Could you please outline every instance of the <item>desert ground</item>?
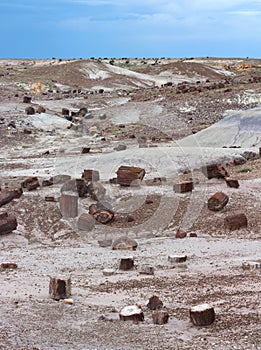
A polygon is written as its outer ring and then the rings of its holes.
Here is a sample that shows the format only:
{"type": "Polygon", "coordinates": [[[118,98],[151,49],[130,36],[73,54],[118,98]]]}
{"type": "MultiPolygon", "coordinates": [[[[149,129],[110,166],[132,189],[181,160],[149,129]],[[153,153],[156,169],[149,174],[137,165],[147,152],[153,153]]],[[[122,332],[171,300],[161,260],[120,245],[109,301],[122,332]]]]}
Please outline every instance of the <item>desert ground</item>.
{"type": "Polygon", "coordinates": [[[1,228],[4,219],[0,219],[0,350],[130,350],[134,349],[155,350],[166,349],[261,350],[261,176],[261,60],[248,58],[187,58],[179,59],[157,58],[122,58],[54,59],[0,59],[0,89],[1,193],[19,189],[24,181],[31,177],[37,177],[39,184],[36,189],[23,188],[22,195],[1,206],[0,215],[15,215],[18,227],[7,234],[1,228]],[[103,224],[98,222],[90,229],[79,229],[79,217],[89,212],[89,206],[98,202],[88,193],[77,199],[78,213],[73,217],[66,217],[61,209],[60,199],[65,179],[44,185],[51,178],[81,179],[84,169],[98,170],[100,176],[99,183],[106,192],[101,199],[114,215],[110,222],[103,224]],[[114,180],[118,169],[122,166],[143,168],[146,173],[139,186],[122,186],[114,180]],[[197,326],[190,320],[190,307],[207,303],[215,309],[215,321],[208,326],[197,326]],[[54,300],[49,293],[50,278],[71,278],[71,297],[54,300]],[[156,313],[147,307],[148,299],[157,295],[163,303],[162,309],[169,314],[168,322],[162,325],[154,324],[152,315],[156,313]],[[124,306],[140,305],[145,318],[141,322],[120,320],[119,314],[124,306]],[[208,210],[208,198],[220,191],[228,196],[228,203],[218,211],[208,210]],[[225,178],[207,178],[205,171],[209,164],[222,164],[229,176],[225,178]],[[248,224],[236,229],[230,229],[224,224],[227,217],[244,213],[248,224]],[[112,249],[113,242],[120,237],[127,237],[137,242],[136,250],[112,249]],[[174,184],[193,181],[193,191],[178,193],[173,189],[174,184]],[[123,257],[132,257],[135,266],[127,271],[119,269],[123,257]],[[174,263],[169,257],[186,255],[187,259],[182,263],[174,263]],[[154,274],[140,274],[141,265],[153,268],[154,274]],[[228,187],[226,178],[238,180],[239,188],[228,187]],[[176,236],[179,229],[185,233],[182,239],[176,236]]]}

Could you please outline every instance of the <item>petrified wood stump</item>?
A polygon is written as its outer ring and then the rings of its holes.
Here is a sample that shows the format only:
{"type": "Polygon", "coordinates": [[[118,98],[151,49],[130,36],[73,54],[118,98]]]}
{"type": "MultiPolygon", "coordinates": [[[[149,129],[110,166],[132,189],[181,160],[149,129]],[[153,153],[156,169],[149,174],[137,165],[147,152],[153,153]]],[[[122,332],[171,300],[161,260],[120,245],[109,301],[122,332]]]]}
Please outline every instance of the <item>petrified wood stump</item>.
{"type": "Polygon", "coordinates": [[[132,257],[123,257],[122,259],[121,257],[119,269],[125,271],[133,269],[134,265],[134,258],[132,257]]]}
{"type": "Polygon", "coordinates": [[[99,171],[90,169],[84,169],[83,173],[82,174],[82,178],[84,178],[84,180],[94,182],[99,181],[100,179],[99,171]]]}
{"type": "Polygon", "coordinates": [[[210,165],[205,166],[207,167],[202,168],[202,171],[204,174],[208,179],[217,178],[224,178],[229,176],[228,172],[227,171],[222,164],[212,164],[210,165]]]}
{"type": "Polygon", "coordinates": [[[127,321],[143,321],[144,319],[144,315],[142,310],[139,306],[135,305],[131,305],[123,308],[121,310],[119,314],[120,320],[127,321]]]}
{"type": "Polygon", "coordinates": [[[139,186],[141,182],[145,175],[145,170],[141,168],[138,167],[122,166],[117,170],[117,183],[121,185],[122,186],[139,186]]]}
{"type": "Polygon", "coordinates": [[[215,315],[214,308],[212,307],[208,304],[201,304],[190,308],[189,312],[190,316],[190,319],[194,325],[199,326],[207,326],[213,323],[215,319],[215,315]]]}
{"type": "Polygon", "coordinates": [[[184,182],[175,184],[173,188],[174,190],[174,192],[179,193],[183,193],[190,192],[194,189],[194,185],[193,181],[186,181],[184,182]]]}
{"type": "Polygon", "coordinates": [[[247,227],[248,224],[246,215],[242,213],[242,214],[231,215],[226,217],[224,220],[224,223],[225,227],[232,231],[235,230],[239,229],[242,227],[247,227]]]}
{"type": "Polygon", "coordinates": [[[150,297],[148,302],[147,307],[151,310],[155,310],[159,309],[163,306],[163,302],[158,298],[160,297],[158,297],[154,295],[155,296],[150,297]]]}
{"type": "Polygon", "coordinates": [[[208,209],[212,211],[219,211],[223,209],[225,207],[229,200],[229,197],[225,194],[222,192],[218,192],[216,193],[208,199],[208,209]]]}
{"type": "Polygon", "coordinates": [[[63,193],[61,194],[60,203],[60,208],[62,216],[66,218],[72,218],[78,216],[78,196],[74,195],[66,194],[67,193],[63,193]]]}
{"type": "Polygon", "coordinates": [[[239,181],[237,179],[233,179],[227,178],[225,180],[228,187],[233,188],[239,188],[239,181]]]}
{"type": "Polygon", "coordinates": [[[152,316],[153,322],[155,324],[162,325],[167,323],[169,318],[169,315],[167,311],[156,311],[158,312],[154,312],[152,316]]]}
{"type": "Polygon", "coordinates": [[[93,216],[87,213],[82,213],[78,220],[78,229],[84,231],[90,231],[94,228],[95,224],[95,220],[94,220],[93,216]]]}
{"type": "Polygon", "coordinates": [[[93,213],[93,217],[94,217],[96,221],[102,224],[106,224],[112,221],[114,217],[114,213],[113,212],[109,210],[102,209],[93,213]]]}
{"type": "Polygon", "coordinates": [[[69,278],[60,277],[62,278],[55,277],[51,277],[50,279],[49,286],[49,293],[52,299],[53,298],[55,300],[65,299],[71,296],[71,280],[70,276],[69,278]]]}
{"type": "Polygon", "coordinates": [[[17,227],[17,221],[15,216],[6,212],[0,212],[0,235],[5,234],[11,233],[14,229],[15,231],[17,227]]]}
{"type": "Polygon", "coordinates": [[[0,192],[0,207],[10,202],[15,198],[14,193],[15,192],[11,191],[4,190],[0,192]]]}

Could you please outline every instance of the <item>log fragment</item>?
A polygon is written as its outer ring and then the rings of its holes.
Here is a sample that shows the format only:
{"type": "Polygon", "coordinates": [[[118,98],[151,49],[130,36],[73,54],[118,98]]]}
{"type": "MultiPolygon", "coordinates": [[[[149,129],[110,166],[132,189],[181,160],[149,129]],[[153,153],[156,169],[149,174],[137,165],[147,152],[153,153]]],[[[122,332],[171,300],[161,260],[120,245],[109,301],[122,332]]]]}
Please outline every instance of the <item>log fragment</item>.
{"type": "Polygon", "coordinates": [[[93,200],[98,201],[102,200],[105,197],[106,191],[105,187],[99,182],[97,181],[95,182],[91,182],[87,187],[87,191],[89,195],[90,195],[93,200]]]}
{"type": "Polygon", "coordinates": [[[222,164],[210,164],[212,165],[207,165],[207,166],[202,168],[202,171],[205,176],[209,179],[216,178],[220,179],[221,178],[229,177],[229,175],[227,171],[222,164]]]}
{"type": "Polygon", "coordinates": [[[159,309],[163,307],[163,303],[157,296],[153,295],[153,296],[149,298],[149,300],[147,304],[147,307],[151,310],[155,310],[159,309]]]}
{"type": "Polygon", "coordinates": [[[84,169],[84,170],[82,174],[82,178],[86,181],[95,182],[100,180],[100,178],[99,171],[91,169],[84,169]]]}
{"type": "Polygon", "coordinates": [[[175,184],[173,188],[175,193],[183,193],[190,192],[194,189],[194,185],[193,181],[186,181],[184,182],[175,184]]]}
{"type": "Polygon", "coordinates": [[[90,231],[94,228],[95,224],[95,220],[92,215],[91,215],[87,213],[82,213],[84,214],[81,214],[78,220],[78,229],[84,231],[90,231]]]}
{"type": "Polygon", "coordinates": [[[169,319],[169,315],[167,311],[157,311],[152,314],[153,323],[155,324],[162,325],[167,323],[169,319]]]}
{"type": "Polygon", "coordinates": [[[225,180],[228,187],[233,188],[239,188],[239,181],[237,179],[233,179],[227,178],[225,180]]]}
{"type": "Polygon", "coordinates": [[[85,179],[71,179],[64,183],[61,189],[61,192],[68,192],[68,191],[77,193],[80,198],[83,198],[87,196],[87,186],[84,180],[85,179]]]}
{"type": "Polygon", "coordinates": [[[122,259],[121,257],[119,268],[120,270],[127,271],[133,269],[134,265],[134,258],[132,257],[123,257],[122,259]]]}
{"type": "Polygon", "coordinates": [[[10,202],[15,198],[14,193],[15,192],[11,191],[4,190],[0,192],[0,207],[4,205],[9,203],[10,202]]]}
{"type": "Polygon", "coordinates": [[[239,229],[243,227],[247,227],[248,223],[247,218],[245,214],[241,213],[241,214],[232,215],[228,216],[224,219],[224,224],[226,229],[227,228],[231,231],[239,229]]]}
{"type": "Polygon", "coordinates": [[[134,240],[126,236],[124,236],[119,238],[114,241],[113,242],[112,246],[112,250],[136,250],[138,243],[134,240]]]}
{"type": "Polygon", "coordinates": [[[61,213],[64,218],[73,218],[78,216],[78,196],[64,193],[62,193],[60,199],[60,207],[61,213]]]}
{"type": "Polygon", "coordinates": [[[117,183],[121,185],[122,186],[139,186],[145,175],[145,171],[143,168],[126,166],[121,166],[117,171],[117,183]]]}
{"type": "Polygon", "coordinates": [[[225,194],[222,192],[218,192],[216,193],[208,199],[208,209],[212,211],[219,211],[223,209],[227,204],[229,200],[229,197],[225,194]]]}
{"type": "Polygon", "coordinates": [[[148,265],[144,264],[146,265],[140,265],[138,266],[138,270],[139,274],[152,275],[154,275],[154,272],[155,270],[153,266],[148,265]]]}
{"type": "Polygon", "coordinates": [[[29,191],[37,189],[39,186],[40,188],[40,184],[37,177],[29,177],[25,179],[21,184],[22,188],[26,188],[29,191]]]}
{"type": "Polygon", "coordinates": [[[71,278],[57,277],[52,277],[50,278],[49,287],[49,293],[52,299],[53,298],[55,300],[66,299],[70,297],[71,295],[71,278]]]}
{"type": "Polygon", "coordinates": [[[0,215],[0,235],[2,235],[10,233],[17,228],[17,221],[15,216],[6,212],[1,212],[0,215]]]}
{"type": "Polygon", "coordinates": [[[95,212],[94,212],[93,216],[97,222],[104,225],[110,222],[114,219],[114,213],[112,211],[104,209],[102,209],[95,212]]]}
{"type": "Polygon", "coordinates": [[[243,262],[242,264],[242,268],[245,270],[249,270],[253,271],[251,270],[261,269],[261,260],[257,261],[251,261],[243,262]]]}
{"type": "Polygon", "coordinates": [[[17,269],[18,265],[15,263],[1,263],[1,269],[17,269]]]}
{"type": "Polygon", "coordinates": [[[168,261],[170,261],[170,263],[182,263],[186,262],[187,258],[187,256],[185,255],[172,255],[168,256],[168,261]]]}
{"type": "Polygon", "coordinates": [[[189,312],[190,316],[190,319],[194,325],[199,326],[207,326],[213,323],[215,319],[215,315],[214,308],[212,307],[208,304],[201,304],[190,308],[189,312]]]}
{"type": "Polygon", "coordinates": [[[119,314],[120,320],[127,321],[137,321],[135,322],[143,321],[144,319],[144,315],[142,310],[141,307],[140,307],[136,305],[129,305],[131,306],[127,306],[121,309],[119,314]]]}
{"type": "Polygon", "coordinates": [[[186,237],[187,235],[187,233],[186,232],[179,228],[178,228],[175,235],[176,238],[180,238],[181,239],[186,237]]]}

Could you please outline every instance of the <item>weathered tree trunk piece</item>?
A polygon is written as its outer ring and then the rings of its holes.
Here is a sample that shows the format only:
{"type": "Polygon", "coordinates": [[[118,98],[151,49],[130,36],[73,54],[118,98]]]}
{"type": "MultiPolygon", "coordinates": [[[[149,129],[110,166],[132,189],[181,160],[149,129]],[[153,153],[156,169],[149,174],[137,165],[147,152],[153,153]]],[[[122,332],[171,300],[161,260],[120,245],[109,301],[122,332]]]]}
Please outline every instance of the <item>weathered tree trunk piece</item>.
{"type": "Polygon", "coordinates": [[[243,227],[247,227],[248,223],[246,215],[242,213],[242,214],[231,215],[226,217],[224,220],[225,229],[226,228],[227,228],[232,231],[235,230],[239,229],[243,227]]]}
{"type": "Polygon", "coordinates": [[[180,238],[181,239],[186,237],[187,235],[187,233],[186,232],[179,228],[178,228],[175,235],[176,238],[180,238]]]}
{"type": "Polygon", "coordinates": [[[39,186],[40,188],[40,184],[37,177],[28,177],[30,178],[26,178],[21,184],[22,188],[25,188],[29,191],[37,189],[39,186]]]}
{"type": "Polygon", "coordinates": [[[9,203],[10,202],[16,197],[14,197],[14,193],[15,192],[11,191],[4,190],[0,192],[0,207],[4,205],[9,203]]]}
{"type": "Polygon", "coordinates": [[[163,303],[158,297],[154,295],[155,296],[150,297],[148,302],[147,307],[151,310],[155,310],[159,309],[163,307],[163,303]]]}
{"type": "Polygon", "coordinates": [[[139,306],[135,305],[129,305],[131,306],[127,306],[122,309],[121,310],[119,314],[120,320],[127,321],[136,321],[136,322],[145,320],[144,319],[144,315],[142,310],[139,306]]]}
{"type": "Polygon", "coordinates": [[[184,182],[175,184],[173,188],[176,193],[183,193],[190,192],[194,189],[194,185],[193,181],[186,181],[184,182]]]}
{"type": "Polygon", "coordinates": [[[152,314],[153,323],[155,324],[162,325],[167,323],[169,319],[169,315],[167,311],[157,311],[152,314]]]}
{"type": "Polygon", "coordinates": [[[208,199],[208,209],[212,211],[219,211],[223,209],[227,204],[229,200],[229,197],[225,194],[222,192],[218,192],[216,193],[208,199]]]}
{"type": "Polygon", "coordinates": [[[15,263],[1,263],[1,268],[4,269],[15,269],[19,266],[15,263]]]}
{"type": "Polygon", "coordinates": [[[138,270],[139,274],[152,275],[154,275],[154,267],[149,265],[139,265],[138,270]]]}
{"type": "Polygon", "coordinates": [[[95,220],[92,215],[91,215],[87,213],[82,213],[78,220],[78,229],[84,231],[90,231],[94,228],[95,224],[95,220]]]}
{"type": "Polygon", "coordinates": [[[233,188],[239,188],[239,181],[237,179],[233,179],[227,178],[225,180],[228,187],[233,188]]]}
{"type": "Polygon", "coordinates": [[[112,246],[112,250],[131,250],[133,251],[137,249],[138,243],[134,240],[126,236],[122,236],[124,237],[119,237],[118,239],[114,240],[112,246]]]}
{"type": "Polygon", "coordinates": [[[114,219],[114,213],[112,211],[108,210],[97,210],[93,215],[96,221],[102,224],[106,224],[110,222],[114,219]]]}
{"type": "Polygon", "coordinates": [[[70,297],[71,295],[71,278],[67,278],[61,277],[62,278],[54,277],[50,277],[49,288],[49,293],[52,299],[53,298],[55,300],[65,299],[70,297]]]}
{"type": "Polygon", "coordinates": [[[81,154],[86,154],[90,152],[91,148],[89,147],[83,147],[81,151],[81,154]]]}
{"type": "Polygon", "coordinates": [[[122,186],[139,186],[145,175],[145,170],[141,168],[138,167],[122,166],[117,170],[117,183],[121,185],[122,186]]]}
{"type": "Polygon", "coordinates": [[[187,258],[187,256],[186,255],[182,255],[178,256],[179,255],[172,255],[174,256],[170,255],[172,256],[168,256],[168,260],[172,263],[182,263],[186,262],[187,258]]]}
{"type": "Polygon", "coordinates": [[[133,269],[134,265],[134,258],[132,257],[123,257],[122,259],[121,257],[119,269],[125,271],[133,269]]]}
{"type": "Polygon", "coordinates": [[[61,189],[61,192],[73,192],[77,193],[80,198],[87,196],[87,186],[84,179],[72,179],[64,183],[61,189]]]}
{"type": "Polygon", "coordinates": [[[251,270],[261,269],[261,260],[259,261],[251,261],[243,262],[242,264],[242,268],[245,270],[249,270],[253,271],[251,270]]]}
{"type": "Polygon", "coordinates": [[[94,182],[99,181],[100,179],[99,171],[90,169],[84,169],[83,173],[82,174],[82,178],[85,178],[83,179],[87,181],[94,182]]]}
{"type": "Polygon", "coordinates": [[[62,193],[61,195],[60,202],[60,209],[63,217],[66,218],[73,218],[78,216],[78,196],[69,194],[62,193]]]}
{"type": "Polygon", "coordinates": [[[105,187],[99,182],[92,182],[88,185],[87,190],[87,191],[93,200],[99,201],[103,199],[105,197],[106,191],[105,187]]]}
{"type": "Polygon", "coordinates": [[[202,168],[202,171],[205,176],[209,179],[216,178],[224,178],[229,176],[228,172],[227,171],[223,166],[222,164],[210,164],[212,165],[207,165],[207,166],[202,168]]]}
{"type": "Polygon", "coordinates": [[[5,234],[11,233],[14,229],[15,231],[17,227],[17,221],[15,216],[6,212],[1,212],[0,215],[0,235],[5,234]]]}
{"type": "Polygon", "coordinates": [[[213,323],[215,319],[215,315],[214,308],[212,307],[208,304],[201,304],[190,308],[189,315],[190,313],[190,319],[194,325],[199,326],[207,326],[213,323]]]}

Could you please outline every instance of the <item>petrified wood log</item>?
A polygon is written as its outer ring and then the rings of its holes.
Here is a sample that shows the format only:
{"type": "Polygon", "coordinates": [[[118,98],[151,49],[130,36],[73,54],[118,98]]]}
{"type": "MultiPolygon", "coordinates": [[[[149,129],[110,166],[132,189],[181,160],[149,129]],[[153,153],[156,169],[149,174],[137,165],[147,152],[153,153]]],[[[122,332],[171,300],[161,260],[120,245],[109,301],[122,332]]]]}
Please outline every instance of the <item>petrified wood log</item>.
{"type": "Polygon", "coordinates": [[[64,183],[61,189],[61,192],[66,192],[70,191],[73,192],[78,193],[79,197],[82,198],[86,196],[87,196],[87,186],[84,179],[71,179],[64,183]]]}
{"type": "Polygon", "coordinates": [[[15,198],[14,193],[15,192],[11,191],[4,190],[0,192],[0,207],[10,202],[15,198]]]}
{"type": "Polygon", "coordinates": [[[237,179],[233,179],[227,178],[225,180],[228,187],[233,188],[238,188],[239,186],[239,181],[237,179]]]}
{"type": "Polygon", "coordinates": [[[37,189],[39,186],[40,188],[40,184],[37,177],[28,177],[30,178],[26,178],[21,184],[22,188],[25,188],[29,191],[37,189]]]}
{"type": "Polygon", "coordinates": [[[10,233],[17,228],[17,221],[15,216],[6,212],[1,212],[0,215],[0,235],[10,233]]]}
{"type": "Polygon", "coordinates": [[[89,195],[90,195],[92,199],[98,201],[102,200],[105,197],[106,191],[105,187],[99,182],[97,181],[95,182],[91,182],[87,187],[87,191],[89,195]]]}
{"type": "Polygon", "coordinates": [[[138,167],[122,166],[117,170],[117,183],[123,186],[139,186],[141,182],[145,175],[145,170],[141,168],[138,167]]]}
{"type": "Polygon", "coordinates": [[[222,192],[218,192],[216,193],[208,199],[208,209],[212,211],[219,211],[223,209],[225,207],[229,200],[229,197],[225,194],[222,192]]]}
{"type": "Polygon", "coordinates": [[[94,182],[99,181],[100,179],[99,171],[90,169],[84,169],[83,173],[82,174],[82,178],[84,178],[84,180],[94,182]]]}
{"type": "Polygon", "coordinates": [[[153,295],[151,298],[150,296],[147,306],[150,310],[155,310],[160,309],[163,305],[163,303],[157,296],[153,295]]]}
{"type": "Polygon", "coordinates": [[[109,210],[102,209],[97,211],[92,214],[96,221],[102,224],[106,224],[110,222],[114,219],[114,214],[113,212],[109,210]]]}
{"type": "Polygon", "coordinates": [[[208,304],[201,304],[190,308],[189,312],[190,316],[190,319],[194,325],[199,326],[207,326],[213,323],[215,319],[215,315],[214,308],[212,307],[208,304]]]}
{"type": "Polygon", "coordinates": [[[228,172],[227,171],[222,164],[212,164],[210,165],[205,166],[207,167],[202,168],[202,170],[204,174],[208,179],[217,178],[224,178],[229,176],[228,172]]]}
{"type": "Polygon", "coordinates": [[[139,306],[135,305],[131,305],[123,308],[121,310],[119,314],[120,320],[127,321],[143,321],[144,319],[144,315],[142,310],[139,306]]]}
{"type": "Polygon", "coordinates": [[[52,299],[53,298],[55,300],[65,299],[71,296],[71,278],[57,277],[50,277],[49,288],[49,293],[52,299]]]}
{"type": "Polygon", "coordinates": [[[167,323],[169,318],[169,315],[167,311],[157,311],[152,314],[153,323],[155,324],[162,325],[167,323]]]}
{"type": "Polygon", "coordinates": [[[239,229],[242,227],[247,227],[248,223],[247,218],[245,214],[241,213],[241,214],[232,215],[228,216],[224,219],[224,224],[226,229],[227,228],[232,231],[235,230],[239,229]]]}
{"type": "Polygon", "coordinates": [[[87,213],[82,213],[78,220],[78,229],[84,231],[90,231],[94,228],[95,224],[95,220],[94,220],[93,216],[87,213]]]}
{"type": "Polygon", "coordinates": [[[78,196],[74,195],[66,194],[67,193],[62,193],[60,199],[60,208],[62,216],[66,218],[72,218],[78,216],[78,196]]]}
{"type": "Polygon", "coordinates": [[[122,259],[121,257],[119,269],[125,271],[133,269],[134,265],[134,258],[132,257],[123,257],[122,259]]]}
{"type": "Polygon", "coordinates": [[[184,182],[175,184],[173,188],[176,193],[183,193],[190,192],[194,189],[194,185],[193,181],[186,181],[184,182]]]}

